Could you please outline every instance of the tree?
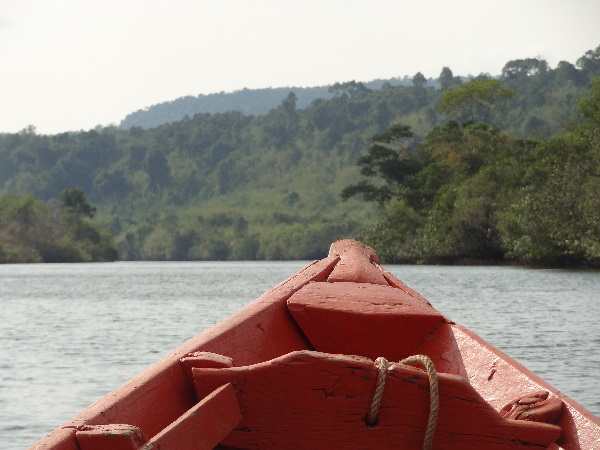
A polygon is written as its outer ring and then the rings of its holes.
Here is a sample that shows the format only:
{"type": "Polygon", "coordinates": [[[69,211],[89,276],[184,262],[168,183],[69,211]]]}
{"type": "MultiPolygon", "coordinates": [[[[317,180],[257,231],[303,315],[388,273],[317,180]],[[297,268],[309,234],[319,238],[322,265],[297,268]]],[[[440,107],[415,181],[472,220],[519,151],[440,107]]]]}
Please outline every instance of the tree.
{"type": "Polygon", "coordinates": [[[373,92],[365,86],[362,82],[357,82],[353,80],[353,81],[342,83],[337,82],[333,85],[328,88],[328,92],[337,95],[341,95],[346,94],[350,97],[353,97],[362,93],[368,93],[373,92]]]}
{"type": "Polygon", "coordinates": [[[454,77],[452,71],[447,67],[443,67],[443,68],[438,79],[442,89],[446,89],[450,87],[452,83],[454,77]]]}
{"type": "Polygon", "coordinates": [[[591,78],[595,76],[600,76],[600,45],[596,49],[587,51],[585,54],[576,61],[576,65],[583,71],[588,78],[591,78]]]}
{"type": "Polygon", "coordinates": [[[55,205],[45,203],[30,194],[18,198],[14,196],[0,196],[0,263],[58,262],[113,261],[119,256],[110,233],[89,222],[85,217],[89,217],[93,210],[79,189],[64,190],[64,205],[61,212],[55,205]]]}
{"type": "Polygon", "coordinates": [[[96,210],[97,209],[87,202],[84,192],[81,189],[75,188],[63,190],[60,194],[61,199],[63,202],[63,206],[67,211],[75,213],[77,215],[82,215],[90,218],[94,217],[96,210]]]}
{"type": "Polygon", "coordinates": [[[262,126],[264,133],[264,145],[273,145],[280,149],[290,144],[296,135],[299,129],[299,116],[297,108],[296,110],[297,97],[294,92],[290,92],[278,107],[271,110],[262,117],[262,126]]]}
{"type": "Polygon", "coordinates": [[[525,59],[512,60],[506,63],[502,70],[502,78],[505,79],[520,78],[532,76],[546,73],[548,70],[548,64],[544,59],[529,58],[525,59]]]}
{"type": "Polygon", "coordinates": [[[443,68],[438,79],[442,89],[446,89],[460,85],[462,82],[460,77],[454,77],[453,73],[449,67],[443,67],[443,68]]]}
{"type": "Polygon", "coordinates": [[[502,81],[491,79],[479,79],[462,84],[457,88],[448,90],[441,96],[441,104],[439,108],[439,112],[448,112],[456,116],[459,121],[464,122],[482,122],[489,123],[493,112],[497,110],[502,110],[507,103],[514,97],[514,91],[502,87],[502,81]]]}
{"type": "Polygon", "coordinates": [[[596,77],[592,82],[592,87],[589,96],[582,99],[579,103],[578,107],[583,117],[587,121],[586,123],[590,125],[595,129],[596,133],[594,134],[598,140],[597,128],[600,124],[600,77],[596,77]]]}
{"type": "Polygon", "coordinates": [[[583,78],[580,72],[574,65],[569,62],[565,61],[560,61],[554,71],[555,77],[558,82],[563,85],[570,81],[577,85],[582,85],[583,78]]]}
{"type": "Polygon", "coordinates": [[[412,81],[415,87],[414,92],[415,104],[420,108],[426,105],[427,101],[427,91],[425,88],[425,84],[427,83],[427,79],[425,77],[421,72],[417,72],[413,77],[412,81]]]}
{"type": "Polygon", "coordinates": [[[427,82],[427,80],[424,75],[420,72],[417,72],[414,76],[412,80],[413,83],[416,88],[421,89],[424,87],[427,82]]]}
{"type": "Polygon", "coordinates": [[[376,201],[381,205],[389,201],[394,195],[397,185],[407,176],[415,172],[414,162],[408,155],[408,150],[398,145],[403,138],[409,138],[413,136],[409,126],[398,124],[393,126],[385,132],[372,137],[373,144],[365,155],[360,158],[357,163],[361,168],[361,174],[368,178],[373,178],[381,180],[383,184],[375,184],[365,179],[354,185],[348,186],[342,190],[342,198],[346,200],[355,195],[361,195],[367,200],[376,201]]]}
{"type": "Polygon", "coordinates": [[[168,185],[171,178],[170,167],[163,151],[157,148],[152,148],[146,155],[144,162],[144,167],[149,177],[151,188],[157,192],[162,188],[168,185]]]}

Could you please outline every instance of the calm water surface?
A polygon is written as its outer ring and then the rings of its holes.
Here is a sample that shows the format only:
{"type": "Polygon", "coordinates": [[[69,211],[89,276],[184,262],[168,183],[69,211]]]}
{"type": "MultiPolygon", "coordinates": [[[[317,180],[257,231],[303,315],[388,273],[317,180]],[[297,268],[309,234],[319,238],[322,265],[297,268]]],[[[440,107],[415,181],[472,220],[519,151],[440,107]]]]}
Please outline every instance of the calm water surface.
{"type": "MultiPolygon", "coordinates": [[[[306,265],[306,262],[243,262],[131,263],[120,262],[111,264],[0,265],[0,303],[2,307],[0,326],[0,449],[23,449],[187,340],[238,309],[306,265]]],[[[447,316],[475,332],[520,362],[596,414],[600,416],[600,387],[596,377],[600,371],[600,330],[597,323],[600,313],[600,272],[590,272],[490,267],[386,266],[386,268],[422,294],[447,316]]]]}

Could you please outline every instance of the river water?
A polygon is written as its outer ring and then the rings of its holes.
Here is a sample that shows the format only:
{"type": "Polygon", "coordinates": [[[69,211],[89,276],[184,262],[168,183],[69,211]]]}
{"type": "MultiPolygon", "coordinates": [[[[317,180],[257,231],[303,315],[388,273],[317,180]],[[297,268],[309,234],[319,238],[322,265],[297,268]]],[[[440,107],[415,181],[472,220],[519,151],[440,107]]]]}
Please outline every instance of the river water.
{"type": "MultiPolygon", "coordinates": [[[[304,266],[306,262],[122,262],[99,264],[0,265],[0,301],[2,316],[0,323],[0,449],[23,449],[66,421],[82,409],[141,371],[179,345],[251,301],[304,266]]],[[[505,267],[387,266],[391,272],[422,294],[442,313],[475,332],[596,414],[600,416],[600,384],[597,379],[600,368],[600,272],[541,270],[505,267]]]]}

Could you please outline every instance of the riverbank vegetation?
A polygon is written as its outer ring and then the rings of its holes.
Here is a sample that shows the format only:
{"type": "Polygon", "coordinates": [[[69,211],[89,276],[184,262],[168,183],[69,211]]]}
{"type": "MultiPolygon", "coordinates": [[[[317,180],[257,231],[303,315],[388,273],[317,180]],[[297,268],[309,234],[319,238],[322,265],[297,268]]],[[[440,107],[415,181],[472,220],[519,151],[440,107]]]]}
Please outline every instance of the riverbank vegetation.
{"type": "Polygon", "coordinates": [[[49,136],[37,134],[33,125],[16,134],[0,134],[0,191],[1,260],[10,261],[18,254],[30,261],[112,259],[111,238],[123,260],[306,259],[322,258],[332,240],[357,236],[375,247],[385,260],[413,262],[516,261],[539,264],[596,263],[598,243],[597,212],[599,192],[597,151],[594,135],[597,84],[591,81],[600,74],[600,47],[587,53],[574,64],[562,61],[554,70],[539,58],[509,61],[497,79],[485,74],[468,78],[455,76],[447,66],[435,80],[416,73],[407,85],[381,81],[375,89],[354,81],[330,86],[326,98],[316,98],[300,109],[297,96],[291,89],[276,107],[256,116],[233,110],[197,114],[149,128],[115,126],[49,136]],[[59,201],[62,191],[79,190],[96,209],[92,218],[79,211],[76,225],[70,222],[59,201]],[[102,251],[73,231],[84,224],[95,229],[102,251]],[[22,217],[42,217],[41,233],[33,230],[22,217]],[[52,237],[46,247],[34,239],[39,236],[52,237]],[[20,217],[15,211],[25,208],[33,213],[20,217]],[[374,188],[371,196],[364,188],[374,188]]]}
{"type": "Polygon", "coordinates": [[[117,259],[118,253],[111,235],[90,221],[94,214],[94,208],[86,201],[84,193],[76,188],[61,192],[62,206],[55,202],[43,202],[29,193],[21,196],[9,195],[0,196],[0,263],[79,262],[104,261],[113,261],[117,259]]]}
{"type": "Polygon", "coordinates": [[[568,131],[546,141],[518,138],[484,122],[451,121],[432,130],[423,142],[413,148],[402,147],[401,140],[411,136],[409,128],[396,126],[376,137],[368,153],[359,160],[364,178],[343,190],[343,197],[361,196],[365,199],[379,203],[385,212],[383,220],[362,230],[360,238],[374,247],[385,261],[403,263],[514,262],[551,266],[600,266],[600,98],[600,77],[594,81],[590,96],[580,102],[581,120],[568,131]]]}

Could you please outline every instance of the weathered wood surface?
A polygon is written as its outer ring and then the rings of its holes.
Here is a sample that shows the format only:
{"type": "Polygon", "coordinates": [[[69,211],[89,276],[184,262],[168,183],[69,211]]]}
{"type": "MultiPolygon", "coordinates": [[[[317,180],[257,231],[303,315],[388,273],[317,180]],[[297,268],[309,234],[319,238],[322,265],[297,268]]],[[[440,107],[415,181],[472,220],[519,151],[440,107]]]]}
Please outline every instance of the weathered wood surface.
{"type": "Polygon", "coordinates": [[[378,285],[362,283],[336,282],[318,283],[314,282],[308,284],[291,296],[288,302],[288,308],[315,350],[330,353],[339,353],[365,356],[372,359],[382,356],[389,360],[400,360],[415,353],[415,349],[434,332],[437,327],[446,321],[444,316],[423,299],[414,297],[400,289],[385,285],[378,285]]]}
{"type": "MultiPolygon", "coordinates": [[[[459,325],[451,325],[451,329],[454,336],[454,345],[460,356],[453,358],[462,362],[464,371],[469,381],[473,386],[495,409],[499,410],[508,403],[528,393],[545,390],[563,402],[562,410],[557,423],[562,429],[562,436],[556,441],[563,450],[600,449],[600,419],[563,393],[559,391],[537,375],[469,330],[459,325]]],[[[441,356],[450,358],[451,353],[441,356]]]]}
{"type": "Polygon", "coordinates": [[[137,450],[147,441],[140,429],[126,424],[112,424],[106,425],[85,426],[80,428],[76,433],[77,442],[80,450],[137,450]]]}
{"type": "Polygon", "coordinates": [[[229,383],[218,388],[207,396],[173,423],[154,437],[139,450],[147,450],[156,449],[165,450],[180,450],[211,449],[224,439],[240,421],[242,417],[233,388],[229,383]]]}
{"type": "Polygon", "coordinates": [[[329,254],[330,257],[335,256],[340,258],[339,263],[334,267],[332,272],[328,278],[328,282],[343,282],[366,283],[384,285],[389,285],[383,274],[377,265],[379,259],[372,248],[354,241],[342,240],[332,244],[329,254]]]}
{"type": "Polygon", "coordinates": [[[233,359],[227,356],[209,352],[194,352],[180,358],[181,365],[190,384],[193,384],[192,369],[193,367],[204,368],[217,368],[232,367],[234,366],[233,359]]]}
{"type": "Polygon", "coordinates": [[[231,384],[226,384],[216,389],[187,411],[175,421],[150,440],[146,438],[138,427],[125,424],[93,425],[80,427],[76,432],[76,438],[79,450],[149,450],[153,449],[170,450],[178,450],[211,449],[220,443],[223,438],[229,434],[242,418],[235,394],[231,384]]]}
{"type": "MultiPolygon", "coordinates": [[[[298,351],[258,365],[218,369],[192,368],[197,391],[200,396],[221,384],[231,382],[236,391],[244,418],[222,443],[227,446],[246,448],[392,448],[421,449],[429,412],[429,383],[426,371],[403,365],[392,365],[389,369],[377,426],[367,427],[364,422],[375,388],[377,369],[371,360],[357,356],[333,355],[310,351],[298,351]]],[[[434,449],[463,449],[545,448],[560,436],[560,428],[552,425],[506,419],[483,400],[465,379],[453,375],[439,374],[439,412],[438,425],[434,440],[434,449]]]]}

